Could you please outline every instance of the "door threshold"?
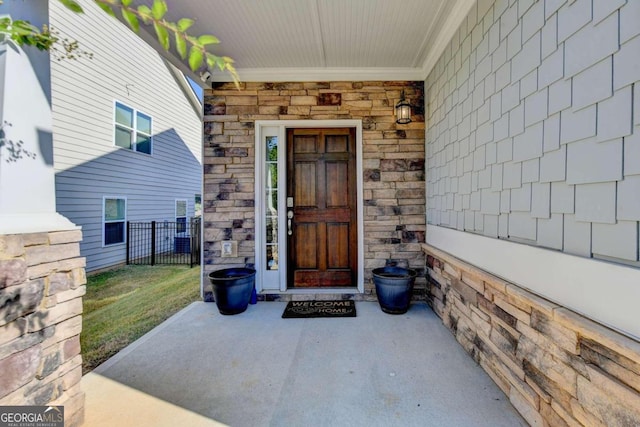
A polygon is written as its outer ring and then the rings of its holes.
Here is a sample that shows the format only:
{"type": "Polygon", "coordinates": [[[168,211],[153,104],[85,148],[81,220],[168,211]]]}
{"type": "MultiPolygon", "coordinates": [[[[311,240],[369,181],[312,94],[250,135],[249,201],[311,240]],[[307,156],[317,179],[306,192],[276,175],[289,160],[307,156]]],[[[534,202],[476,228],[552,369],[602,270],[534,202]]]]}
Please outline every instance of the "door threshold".
{"type": "Polygon", "coordinates": [[[327,294],[361,294],[357,287],[337,287],[335,288],[294,288],[288,289],[284,291],[276,290],[262,290],[259,294],[271,294],[294,295],[327,294]]]}
{"type": "Polygon", "coordinates": [[[314,291],[313,289],[301,289],[282,291],[278,291],[266,290],[258,293],[258,301],[277,301],[282,302],[316,300],[344,300],[367,301],[375,301],[377,297],[360,292],[355,288],[334,288],[332,289],[319,289],[314,291]]]}

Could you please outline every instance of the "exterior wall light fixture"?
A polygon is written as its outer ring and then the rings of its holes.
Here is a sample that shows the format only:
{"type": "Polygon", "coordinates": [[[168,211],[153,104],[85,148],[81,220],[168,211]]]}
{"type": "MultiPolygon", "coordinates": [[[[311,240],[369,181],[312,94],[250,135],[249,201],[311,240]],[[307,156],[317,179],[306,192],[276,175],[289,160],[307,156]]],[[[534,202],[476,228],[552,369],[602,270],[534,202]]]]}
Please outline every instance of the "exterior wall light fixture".
{"type": "Polygon", "coordinates": [[[407,124],[412,121],[411,116],[411,105],[406,101],[405,96],[404,89],[401,93],[401,97],[400,101],[396,104],[395,108],[396,114],[396,124],[407,124]]]}

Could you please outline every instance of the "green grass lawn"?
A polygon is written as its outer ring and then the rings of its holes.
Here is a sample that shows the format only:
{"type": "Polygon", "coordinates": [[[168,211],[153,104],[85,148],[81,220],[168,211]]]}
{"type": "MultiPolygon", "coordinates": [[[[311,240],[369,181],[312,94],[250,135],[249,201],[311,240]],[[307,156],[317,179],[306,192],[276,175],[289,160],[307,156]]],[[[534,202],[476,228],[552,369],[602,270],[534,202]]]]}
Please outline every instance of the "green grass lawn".
{"type": "Polygon", "coordinates": [[[129,266],[89,276],[87,280],[87,290],[84,300],[83,326],[81,336],[83,363],[83,374],[87,373],[129,344],[193,301],[200,300],[200,267],[191,268],[184,266],[129,266]]]}

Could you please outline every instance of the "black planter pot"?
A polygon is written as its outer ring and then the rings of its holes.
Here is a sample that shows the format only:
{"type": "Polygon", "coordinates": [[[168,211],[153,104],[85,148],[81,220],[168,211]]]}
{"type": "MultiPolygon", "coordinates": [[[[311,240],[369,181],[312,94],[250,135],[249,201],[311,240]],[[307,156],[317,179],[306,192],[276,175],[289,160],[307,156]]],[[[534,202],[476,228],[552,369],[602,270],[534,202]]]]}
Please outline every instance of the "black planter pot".
{"type": "Polygon", "coordinates": [[[373,270],[373,279],[376,289],[377,298],[381,308],[385,313],[392,314],[402,314],[408,311],[414,283],[417,274],[415,270],[397,267],[388,266],[379,268],[373,270]]]}
{"type": "Polygon", "coordinates": [[[231,268],[215,271],[209,274],[209,278],[213,288],[214,299],[220,313],[224,315],[230,315],[242,313],[247,309],[255,283],[256,270],[249,268],[243,267],[241,268],[231,268]]]}

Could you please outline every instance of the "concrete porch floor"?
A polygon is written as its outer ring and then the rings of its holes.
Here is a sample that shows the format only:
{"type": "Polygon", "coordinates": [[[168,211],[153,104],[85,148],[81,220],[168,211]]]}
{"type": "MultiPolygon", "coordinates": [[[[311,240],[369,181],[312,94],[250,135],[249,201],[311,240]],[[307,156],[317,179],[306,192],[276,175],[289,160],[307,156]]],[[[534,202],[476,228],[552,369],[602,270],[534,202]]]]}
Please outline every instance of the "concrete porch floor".
{"type": "Polygon", "coordinates": [[[527,426],[507,398],[465,352],[426,304],[414,303],[405,315],[387,315],[373,302],[356,302],[357,317],[334,319],[280,319],[286,303],[260,302],[239,315],[221,316],[214,304],[198,302],[192,304],[138,340],[83,378],[82,385],[86,393],[85,426],[112,426],[276,426],[527,426]]]}

